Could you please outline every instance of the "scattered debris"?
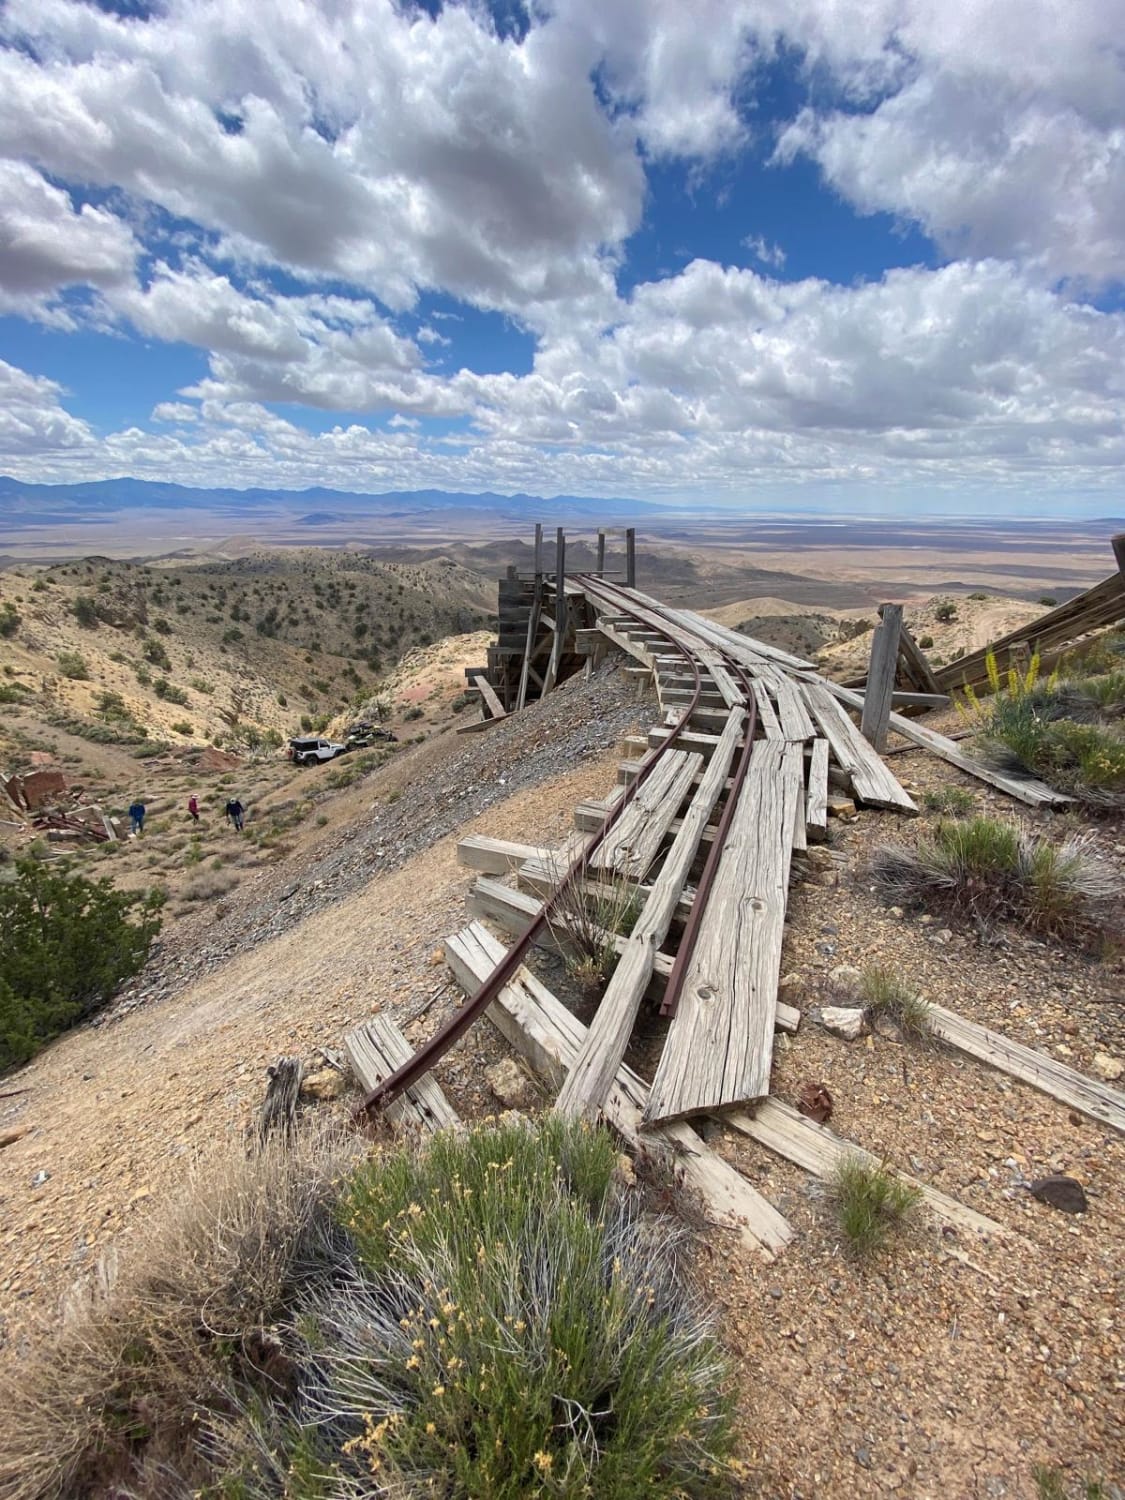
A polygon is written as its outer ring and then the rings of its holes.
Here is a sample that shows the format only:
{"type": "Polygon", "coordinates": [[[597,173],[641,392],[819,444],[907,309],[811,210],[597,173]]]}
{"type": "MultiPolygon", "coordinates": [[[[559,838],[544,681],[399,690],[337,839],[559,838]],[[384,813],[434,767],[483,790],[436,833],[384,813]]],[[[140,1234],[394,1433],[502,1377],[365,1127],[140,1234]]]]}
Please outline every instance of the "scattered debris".
{"type": "Polygon", "coordinates": [[[797,1107],[801,1114],[821,1124],[826,1123],[831,1117],[833,1110],[833,1100],[827,1086],[822,1083],[809,1082],[802,1085],[798,1098],[797,1107]]]}

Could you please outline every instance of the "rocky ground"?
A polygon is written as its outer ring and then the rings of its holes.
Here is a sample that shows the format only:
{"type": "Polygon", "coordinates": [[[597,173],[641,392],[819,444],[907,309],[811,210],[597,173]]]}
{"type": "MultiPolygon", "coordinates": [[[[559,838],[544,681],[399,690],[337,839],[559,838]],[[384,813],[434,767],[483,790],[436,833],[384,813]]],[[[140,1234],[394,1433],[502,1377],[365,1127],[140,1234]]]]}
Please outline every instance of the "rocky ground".
{"type": "MultiPolygon", "coordinates": [[[[846,1254],[822,1189],[802,1172],[717,1126],[711,1138],[791,1220],[797,1237],[772,1266],[744,1257],[723,1232],[701,1226],[694,1270],[737,1362],[747,1493],[770,1497],[870,1496],[1037,1497],[1037,1465],[1056,1471],[1066,1496],[1102,1493],[1085,1485],[1122,1483],[1123,1349],[1114,1321],[1121,1302],[1125,1144],[1108,1130],[956,1053],[875,1036],[844,1043],[808,1021],[778,1048],[773,1091],[792,1100],[807,1081],[826,1084],[836,1104],[831,1127],[995,1219],[1011,1233],[990,1243],[936,1230],[923,1216],[889,1252],[865,1268],[846,1254]],[[1033,1199],[1022,1184],[1051,1170],[1070,1172],[1085,1184],[1090,1211],[1072,1217],[1033,1199]]],[[[283,859],[252,872],[217,909],[181,920],[104,1024],[67,1035],[2,1087],[0,1129],[32,1127],[0,1155],[0,1281],[11,1361],[36,1321],[110,1244],[127,1253],[131,1232],[219,1148],[238,1145],[262,1098],[265,1067],[280,1054],[338,1047],[344,1030],[384,1006],[417,1043],[451,1013],[458,995],[444,986],[440,941],[462,923],[470,874],[455,863],[455,839],[471,830],[546,844],[566,837],[573,804],[614,784],[617,739],[653,713],[619,674],[605,671],[479,737],[445,734],[409,748],[337,795],[330,826],[301,825],[283,859]]],[[[905,975],[931,999],[1087,1069],[1125,1059],[1121,963],[1007,931],[987,935],[891,912],[877,900],[864,871],[876,843],[917,839],[927,822],[864,811],[840,825],[791,896],[784,962],[786,998],[808,1010],[822,997],[834,967],[882,961],[905,975]]],[[[442,1064],[437,1075],[457,1109],[470,1120],[498,1108],[485,1071],[509,1054],[495,1032],[478,1026],[442,1064]]],[[[890,762],[912,790],[963,784],[982,809],[1020,816],[1013,805],[917,752],[890,762]]],[[[643,1016],[630,1061],[650,1069],[665,1023],[643,1016]]],[[[1105,826],[1097,832],[1100,854],[1125,869],[1122,842],[1105,826]]]]}

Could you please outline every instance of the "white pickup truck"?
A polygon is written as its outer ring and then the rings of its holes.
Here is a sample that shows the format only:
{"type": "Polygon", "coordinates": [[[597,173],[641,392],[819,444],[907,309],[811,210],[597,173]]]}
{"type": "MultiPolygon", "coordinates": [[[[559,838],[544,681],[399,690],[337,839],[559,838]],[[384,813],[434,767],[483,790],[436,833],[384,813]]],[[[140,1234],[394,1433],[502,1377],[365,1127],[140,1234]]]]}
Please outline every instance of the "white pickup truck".
{"type": "Polygon", "coordinates": [[[328,761],[347,751],[349,746],[320,737],[308,736],[290,739],[287,752],[289,759],[300,765],[308,765],[328,761]]]}

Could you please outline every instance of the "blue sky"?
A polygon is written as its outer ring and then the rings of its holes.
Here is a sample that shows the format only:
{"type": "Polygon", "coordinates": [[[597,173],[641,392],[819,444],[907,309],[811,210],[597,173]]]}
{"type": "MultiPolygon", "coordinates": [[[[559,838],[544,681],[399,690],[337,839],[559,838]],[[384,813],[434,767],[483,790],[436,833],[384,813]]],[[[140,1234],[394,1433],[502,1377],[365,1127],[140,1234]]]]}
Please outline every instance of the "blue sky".
{"type": "Polygon", "coordinates": [[[195,484],[533,490],[748,507],[1007,509],[1026,514],[1111,514],[1125,452],[1125,69],[1109,6],[1088,0],[865,1],[829,9],[813,0],[567,0],[403,7],[390,0],[171,0],[162,7],[11,0],[0,17],[0,472],[44,482],[126,475],[195,484]]]}

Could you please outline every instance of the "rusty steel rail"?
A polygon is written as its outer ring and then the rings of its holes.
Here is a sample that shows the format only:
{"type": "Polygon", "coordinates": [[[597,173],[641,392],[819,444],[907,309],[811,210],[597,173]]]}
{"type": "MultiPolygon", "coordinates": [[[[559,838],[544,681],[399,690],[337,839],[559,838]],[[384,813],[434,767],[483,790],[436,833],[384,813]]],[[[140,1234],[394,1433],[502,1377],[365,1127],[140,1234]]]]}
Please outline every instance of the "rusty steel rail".
{"type": "MultiPolygon", "coordinates": [[[[665,753],[673,746],[698,706],[701,689],[701,668],[689,650],[669,633],[661,631],[668,643],[686,660],[694,679],[691,699],[670,732],[642,766],[636,778],[613,807],[608,810],[600,829],[577,857],[553,893],[544,902],[538,914],[490,975],[458,1011],[404,1064],[365,1096],[352,1115],[357,1120],[379,1107],[389,1103],[432,1068],[472,1026],[521,967],[527,952],[570,887],[586,875],[589,861],[665,753]]],[[[642,624],[648,623],[626,603],[621,610],[642,624]]]]}

